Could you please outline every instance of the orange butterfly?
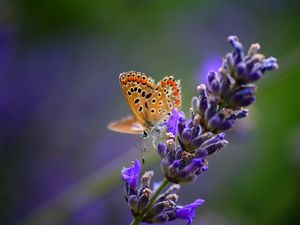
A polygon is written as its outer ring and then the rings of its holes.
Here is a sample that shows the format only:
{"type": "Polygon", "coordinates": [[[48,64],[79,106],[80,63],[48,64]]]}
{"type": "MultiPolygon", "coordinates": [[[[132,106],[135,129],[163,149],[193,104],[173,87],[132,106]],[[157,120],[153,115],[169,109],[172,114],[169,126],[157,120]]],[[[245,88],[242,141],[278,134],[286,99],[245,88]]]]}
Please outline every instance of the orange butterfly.
{"type": "Polygon", "coordinates": [[[147,75],[140,72],[131,71],[120,74],[119,81],[122,91],[132,113],[132,116],[127,117],[118,121],[114,121],[108,125],[108,128],[113,131],[131,134],[141,134],[146,138],[150,133],[150,136],[158,136],[163,122],[167,120],[173,109],[180,109],[181,105],[181,95],[180,80],[174,80],[174,76],[167,76],[165,77],[155,85],[154,79],[147,75]]]}

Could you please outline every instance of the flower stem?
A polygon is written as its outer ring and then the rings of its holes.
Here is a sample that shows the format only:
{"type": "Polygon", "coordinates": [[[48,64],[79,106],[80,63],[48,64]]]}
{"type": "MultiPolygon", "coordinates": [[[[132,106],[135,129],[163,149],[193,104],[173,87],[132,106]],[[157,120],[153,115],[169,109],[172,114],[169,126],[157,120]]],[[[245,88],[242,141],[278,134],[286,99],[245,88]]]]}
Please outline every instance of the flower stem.
{"type": "Polygon", "coordinates": [[[159,195],[160,195],[161,191],[165,188],[168,183],[168,180],[165,178],[161,183],[157,189],[154,193],[150,200],[150,201],[147,207],[142,211],[141,216],[142,217],[147,213],[150,208],[151,210],[151,208],[159,195]]]}
{"type": "Polygon", "coordinates": [[[140,221],[138,218],[134,218],[131,222],[130,225],[138,225],[140,221]]]}
{"type": "Polygon", "coordinates": [[[151,208],[155,202],[157,198],[160,194],[163,189],[165,188],[168,183],[168,180],[166,179],[164,179],[156,190],[151,198],[149,203],[147,207],[142,211],[139,217],[134,218],[130,224],[131,225],[138,225],[140,221],[141,223],[141,218],[143,218],[143,217],[151,208]]]}

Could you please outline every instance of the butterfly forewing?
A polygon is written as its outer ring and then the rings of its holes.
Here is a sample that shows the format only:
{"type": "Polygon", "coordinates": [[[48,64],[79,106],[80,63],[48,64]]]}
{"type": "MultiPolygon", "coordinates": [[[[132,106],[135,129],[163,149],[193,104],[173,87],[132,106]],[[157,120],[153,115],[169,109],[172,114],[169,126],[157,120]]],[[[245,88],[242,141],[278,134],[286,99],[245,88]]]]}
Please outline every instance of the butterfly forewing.
{"type": "Polygon", "coordinates": [[[154,93],[154,80],[149,76],[143,73],[131,71],[129,72],[121,73],[119,78],[121,87],[125,98],[134,117],[143,127],[148,128],[149,126],[149,122],[147,118],[147,111],[146,109],[148,105],[145,101],[154,93]]]}

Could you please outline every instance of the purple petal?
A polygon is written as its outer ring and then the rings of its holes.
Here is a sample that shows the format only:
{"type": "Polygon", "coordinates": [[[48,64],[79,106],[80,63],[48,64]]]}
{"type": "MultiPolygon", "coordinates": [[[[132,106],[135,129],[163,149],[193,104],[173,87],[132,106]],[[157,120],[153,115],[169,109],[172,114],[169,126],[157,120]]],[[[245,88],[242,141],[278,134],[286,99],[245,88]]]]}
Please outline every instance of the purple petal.
{"type": "Polygon", "coordinates": [[[169,118],[169,119],[165,125],[167,125],[167,131],[168,133],[172,133],[175,137],[177,133],[177,128],[179,120],[183,120],[181,119],[184,118],[184,113],[182,111],[178,111],[175,109],[173,109],[170,117],[169,118]]]}
{"type": "Polygon", "coordinates": [[[129,167],[128,168],[124,167],[121,172],[122,176],[122,180],[129,184],[130,187],[132,188],[136,188],[137,184],[138,177],[141,167],[141,166],[138,160],[134,160],[132,165],[129,167]]]}
{"type": "Polygon", "coordinates": [[[191,224],[192,220],[193,221],[195,214],[195,208],[203,204],[204,202],[204,200],[202,199],[197,199],[196,201],[192,203],[185,206],[179,206],[176,213],[176,217],[181,219],[185,219],[187,225],[191,224]]]}

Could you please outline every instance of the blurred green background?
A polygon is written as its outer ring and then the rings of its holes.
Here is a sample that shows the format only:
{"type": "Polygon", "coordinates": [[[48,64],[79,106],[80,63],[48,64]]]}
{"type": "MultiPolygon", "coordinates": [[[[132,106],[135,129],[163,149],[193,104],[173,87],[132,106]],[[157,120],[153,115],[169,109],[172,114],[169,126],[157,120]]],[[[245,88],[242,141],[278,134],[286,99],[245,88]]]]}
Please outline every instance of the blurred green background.
{"type": "MultiPolygon", "coordinates": [[[[227,136],[230,142],[226,149],[210,158],[210,169],[193,184],[184,186],[180,192],[179,204],[186,204],[198,197],[205,199],[206,203],[198,209],[194,224],[209,225],[232,225],[299,224],[298,214],[300,207],[300,110],[299,106],[300,58],[300,2],[295,0],[235,1],[204,1],[154,0],[150,1],[52,0],[1,0],[0,5],[0,195],[0,224],[12,225],[40,225],[129,224],[131,216],[124,199],[120,172],[121,168],[140,156],[134,145],[137,137],[110,132],[105,128],[109,122],[130,113],[121,93],[118,82],[119,73],[130,70],[143,71],[158,80],[169,73],[181,80],[183,92],[183,108],[186,113],[197,84],[204,81],[208,69],[217,69],[221,63],[221,58],[230,48],[226,40],[228,35],[238,35],[246,49],[251,43],[260,42],[264,55],[277,57],[280,68],[276,73],[267,74],[258,84],[257,102],[250,109],[250,117],[239,123],[227,136]]],[[[154,152],[148,153],[144,169],[155,169],[155,180],[159,181],[161,177],[158,158],[154,152]]],[[[171,224],[184,224],[183,220],[171,224]]]]}

